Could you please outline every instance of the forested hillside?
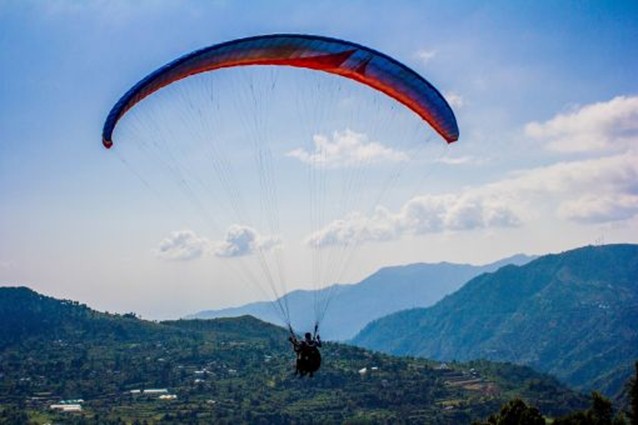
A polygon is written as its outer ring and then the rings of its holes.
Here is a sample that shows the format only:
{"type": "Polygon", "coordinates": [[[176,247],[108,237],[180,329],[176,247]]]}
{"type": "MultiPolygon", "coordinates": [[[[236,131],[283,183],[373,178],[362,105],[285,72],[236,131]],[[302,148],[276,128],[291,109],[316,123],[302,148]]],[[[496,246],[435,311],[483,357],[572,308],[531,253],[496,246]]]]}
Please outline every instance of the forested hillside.
{"type": "Polygon", "coordinates": [[[99,313],[75,302],[57,300],[40,295],[26,288],[0,288],[0,320],[12,326],[4,326],[0,346],[0,419],[13,424],[28,420],[34,423],[131,423],[135,422],[184,424],[193,423],[289,423],[303,421],[310,416],[317,422],[371,421],[424,422],[438,424],[461,424],[484,418],[514,396],[522,397],[550,416],[560,415],[586,405],[586,400],[549,377],[522,367],[483,362],[447,365],[422,359],[398,358],[340,344],[328,343],[323,347],[323,366],[313,379],[300,379],[293,375],[293,354],[286,339],[287,331],[249,317],[231,319],[174,321],[157,323],[140,320],[132,314],[118,315],[99,313]],[[78,404],[81,411],[70,413],[53,410],[50,405],[78,404]]]}
{"type": "Polygon", "coordinates": [[[558,377],[574,387],[586,390],[596,388],[611,396],[619,394],[632,371],[634,362],[638,357],[638,245],[609,245],[586,247],[554,255],[547,255],[523,266],[507,266],[494,273],[482,275],[467,283],[462,289],[430,308],[409,310],[386,317],[369,325],[353,341],[356,345],[399,355],[410,355],[449,361],[453,359],[464,361],[481,358],[527,365],[558,377]]]}

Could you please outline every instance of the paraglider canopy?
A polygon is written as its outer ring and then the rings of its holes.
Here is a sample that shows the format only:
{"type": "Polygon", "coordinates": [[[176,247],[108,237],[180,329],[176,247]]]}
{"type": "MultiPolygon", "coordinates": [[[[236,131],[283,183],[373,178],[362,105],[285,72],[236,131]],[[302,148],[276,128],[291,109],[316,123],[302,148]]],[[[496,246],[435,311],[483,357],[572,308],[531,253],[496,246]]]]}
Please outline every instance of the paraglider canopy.
{"type": "Polygon", "coordinates": [[[382,53],[355,43],[321,36],[293,34],[273,34],[240,39],[218,44],[189,53],[156,70],[131,88],[113,107],[104,125],[102,139],[104,147],[109,148],[113,145],[113,131],[119,119],[138,102],[163,87],[191,75],[223,68],[252,65],[279,65],[313,69],[343,76],[367,85],[388,95],[412,110],[429,124],[449,143],[456,141],[460,135],[454,114],[443,96],[429,82],[405,65],[382,53]]]}

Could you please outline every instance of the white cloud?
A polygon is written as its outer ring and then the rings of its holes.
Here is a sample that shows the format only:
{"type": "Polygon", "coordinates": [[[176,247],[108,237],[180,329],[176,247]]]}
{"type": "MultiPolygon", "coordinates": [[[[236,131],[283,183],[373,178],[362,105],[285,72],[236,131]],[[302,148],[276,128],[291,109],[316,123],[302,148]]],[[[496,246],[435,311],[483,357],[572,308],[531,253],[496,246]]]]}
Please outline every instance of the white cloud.
{"type": "Polygon", "coordinates": [[[548,149],[564,152],[577,152],[598,151],[605,149],[623,150],[634,147],[638,144],[638,96],[631,97],[619,96],[607,102],[603,102],[587,105],[565,114],[560,114],[544,123],[532,122],[526,125],[525,130],[526,135],[545,142],[548,149]]]}
{"type": "Polygon", "coordinates": [[[638,155],[629,152],[619,155],[578,161],[562,162],[517,173],[510,178],[486,186],[480,190],[498,198],[506,199],[517,204],[527,215],[539,214],[542,208],[549,209],[548,213],[558,218],[582,223],[611,222],[630,218],[638,214],[635,204],[638,193],[638,155]]]}
{"type": "Polygon", "coordinates": [[[379,206],[372,217],[367,217],[363,214],[355,212],[342,219],[335,220],[322,229],[314,233],[307,238],[306,243],[312,247],[319,248],[327,246],[344,245],[360,242],[373,241],[382,241],[396,239],[398,228],[394,217],[389,211],[379,206]]]}
{"type": "Polygon", "coordinates": [[[638,214],[638,196],[625,194],[612,194],[608,195],[596,196],[587,195],[577,199],[563,203],[560,208],[559,214],[566,219],[583,223],[601,223],[613,221],[619,221],[631,218],[638,214]]]}
{"type": "Polygon", "coordinates": [[[599,194],[610,193],[638,193],[638,155],[628,152],[620,155],[577,161],[562,162],[521,172],[515,173],[513,178],[504,180],[493,186],[513,191],[524,191],[525,193],[556,194],[569,197],[578,194],[593,193],[599,194]]]}
{"type": "Polygon", "coordinates": [[[224,241],[216,244],[214,254],[219,257],[239,257],[253,254],[258,251],[267,251],[272,249],[281,244],[280,238],[273,236],[264,236],[260,235],[252,227],[237,225],[233,225],[228,230],[224,241]]]}
{"type": "Polygon", "coordinates": [[[171,261],[178,261],[193,260],[211,254],[218,257],[227,258],[251,255],[258,251],[269,251],[282,244],[280,237],[261,235],[251,227],[239,225],[233,225],[228,228],[223,241],[214,241],[198,236],[191,230],[183,230],[171,232],[169,236],[160,242],[160,246],[154,252],[158,258],[171,261]]]}
{"type": "Polygon", "coordinates": [[[419,196],[408,201],[395,213],[380,207],[370,216],[359,213],[353,213],[342,219],[336,220],[308,237],[307,243],[314,247],[391,240],[410,235],[493,228],[508,228],[521,226],[534,217],[549,214],[552,218],[572,221],[586,224],[618,221],[632,218],[638,214],[638,155],[627,153],[622,155],[579,161],[565,162],[518,172],[505,179],[479,187],[469,188],[459,193],[419,196]]]}
{"type": "Polygon", "coordinates": [[[448,92],[444,94],[444,97],[452,108],[454,109],[458,109],[462,108],[465,104],[464,98],[459,94],[454,92],[448,92]]]}
{"type": "Polygon", "coordinates": [[[409,160],[408,154],[394,150],[376,142],[370,142],[365,134],[359,133],[347,129],[341,132],[335,131],[331,139],[323,135],[317,135],[313,137],[315,152],[309,152],[300,148],[289,152],[286,155],[297,159],[307,164],[317,167],[339,168],[365,165],[383,162],[396,162],[409,160]]]}
{"type": "Polygon", "coordinates": [[[422,49],[418,51],[417,51],[414,56],[423,64],[427,64],[428,63],[436,56],[437,52],[436,50],[432,50],[422,49]]]}
{"type": "Polygon", "coordinates": [[[207,239],[198,237],[192,230],[173,231],[169,236],[161,241],[158,249],[154,251],[157,257],[166,260],[175,261],[192,260],[198,258],[204,255],[210,247],[210,243],[207,239]]]}
{"type": "Polygon", "coordinates": [[[463,156],[455,157],[451,156],[449,157],[443,157],[435,161],[435,162],[444,164],[449,165],[466,165],[470,164],[475,165],[479,165],[488,162],[488,160],[484,158],[479,158],[472,156],[463,156]]]}
{"type": "Polygon", "coordinates": [[[394,240],[406,235],[414,235],[447,231],[460,231],[491,227],[509,227],[518,226],[520,222],[515,212],[494,200],[478,196],[445,194],[416,197],[407,202],[396,214],[382,207],[378,207],[372,216],[368,217],[359,213],[353,213],[341,220],[336,220],[312,235],[306,240],[309,245],[318,248],[334,245],[345,245],[354,243],[375,242],[394,240]]]}

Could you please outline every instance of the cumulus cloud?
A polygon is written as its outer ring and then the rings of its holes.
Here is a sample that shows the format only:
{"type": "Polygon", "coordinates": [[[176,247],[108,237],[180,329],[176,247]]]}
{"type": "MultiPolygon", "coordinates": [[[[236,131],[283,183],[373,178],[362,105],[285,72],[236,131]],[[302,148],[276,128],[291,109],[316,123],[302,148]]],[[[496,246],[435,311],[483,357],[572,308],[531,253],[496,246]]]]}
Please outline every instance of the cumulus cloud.
{"type": "Polygon", "coordinates": [[[528,194],[540,193],[541,195],[556,194],[570,198],[578,194],[594,193],[598,195],[613,193],[625,193],[638,194],[638,155],[628,152],[623,154],[586,160],[561,162],[516,173],[512,177],[491,186],[512,192],[519,191],[528,194]]]}
{"type": "Polygon", "coordinates": [[[506,199],[517,205],[528,214],[532,214],[544,207],[556,218],[582,223],[598,223],[618,221],[634,217],[638,212],[636,205],[638,201],[638,155],[627,152],[617,155],[586,160],[562,162],[515,173],[509,178],[488,185],[477,190],[486,193],[490,193],[492,198],[506,199]]]}
{"type": "Polygon", "coordinates": [[[427,64],[428,63],[436,56],[437,52],[436,50],[432,50],[422,49],[418,51],[417,51],[414,56],[423,64],[427,64]]]}
{"type": "Polygon", "coordinates": [[[407,202],[396,216],[397,222],[402,233],[415,234],[431,233],[445,231],[459,231],[493,227],[514,227],[520,225],[520,220],[514,210],[488,194],[477,192],[468,192],[459,195],[453,194],[431,195],[416,197],[407,202]]]}
{"type": "Polygon", "coordinates": [[[192,230],[181,230],[172,232],[169,236],[161,241],[158,249],[155,250],[156,256],[164,260],[177,261],[191,260],[202,257],[210,247],[210,241],[204,238],[198,237],[192,230]]]}
{"type": "Polygon", "coordinates": [[[154,252],[158,258],[170,261],[180,261],[193,260],[208,255],[224,258],[238,257],[251,255],[258,251],[269,251],[280,245],[281,241],[279,237],[261,235],[251,227],[239,225],[231,225],[227,231],[223,241],[214,241],[197,235],[191,230],[182,230],[173,232],[166,238],[161,241],[159,246],[154,252]]]}
{"type": "Polygon", "coordinates": [[[444,94],[444,97],[452,108],[458,109],[463,107],[465,104],[464,98],[459,94],[454,92],[448,92],[444,94]]]}
{"type": "Polygon", "coordinates": [[[638,214],[638,196],[626,194],[608,194],[610,195],[594,196],[588,195],[563,203],[560,208],[559,212],[562,217],[574,221],[584,223],[603,223],[611,221],[618,221],[628,219],[638,214]]]}
{"type": "Polygon", "coordinates": [[[536,215],[549,214],[556,218],[585,224],[610,222],[628,219],[638,215],[638,156],[628,152],[620,155],[586,160],[559,163],[518,172],[502,180],[478,187],[469,188],[459,193],[420,196],[407,201],[396,213],[380,207],[370,216],[356,212],[334,221],[307,238],[307,244],[317,248],[335,245],[393,240],[409,235],[418,235],[432,233],[469,231],[478,229],[519,227],[536,215]]]}
{"type": "Polygon", "coordinates": [[[354,212],[342,219],[335,220],[323,228],[309,236],[306,240],[307,245],[317,248],[339,245],[346,245],[360,242],[392,240],[398,237],[397,231],[398,231],[394,216],[385,208],[379,207],[370,218],[358,212],[354,212]]]}
{"type": "Polygon", "coordinates": [[[360,213],[353,213],[343,219],[334,221],[308,238],[306,243],[316,248],[337,245],[346,245],[354,243],[375,242],[394,240],[406,235],[415,235],[448,231],[460,231],[491,227],[512,227],[520,225],[520,220],[514,211],[496,200],[470,194],[461,195],[446,194],[415,197],[405,204],[398,212],[394,213],[382,207],[378,207],[372,215],[368,217],[360,213]]]}
{"type": "Polygon", "coordinates": [[[227,232],[224,241],[218,243],[213,253],[219,257],[239,257],[253,254],[258,251],[267,251],[272,249],[281,244],[280,238],[273,236],[265,236],[259,235],[257,231],[251,227],[238,225],[232,225],[227,232]]]}
{"type": "Polygon", "coordinates": [[[486,163],[488,160],[484,158],[480,158],[473,156],[446,156],[436,160],[435,162],[444,164],[449,165],[478,165],[486,163]]]}
{"type": "Polygon", "coordinates": [[[407,154],[392,149],[376,142],[370,142],[365,134],[359,133],[347,129],[343,131],[335,131],[331,138],[319,134],[313,136],[314,148],[313,153],[300,148],[286,153],[288,157],[295,158],[307,164],[318,167],[338,168],[364,165],[385,162],[392,162],[407,161],[409,158],[407,154]]]}
{"type": "Polygon", "coordinates": [[[587,160],[560,163],[520,175],[512,184],[511,190],[521,190],[539,195],[553,196],[557,198],[557,216],[563,219],[581,223],[605,223],[629,219],[638,215],[638,155],[628,152],[618,155],[587,160]]]}
{"type": "Polygon", "coordinates": [[[561,114],[543,123],[533,122],[526,125],[525,132],[528,136],[545,142],[548,149],[563,152],[577,152],[598,151],[611,148],[621,150],[636,146],[638,142],[638,96],[619,96],[609,101],[591,104],[575,109],[569,113],[561,114]]]}

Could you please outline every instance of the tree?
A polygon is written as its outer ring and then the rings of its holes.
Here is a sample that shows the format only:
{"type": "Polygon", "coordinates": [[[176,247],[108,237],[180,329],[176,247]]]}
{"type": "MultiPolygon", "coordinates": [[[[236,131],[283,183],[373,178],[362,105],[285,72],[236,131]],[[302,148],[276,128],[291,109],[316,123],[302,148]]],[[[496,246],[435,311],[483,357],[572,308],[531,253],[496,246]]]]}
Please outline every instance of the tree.
{"type": "Polygon", "coordinates": [[[28,423],[28,417],[25,409],[15,406],[5,407],[0,410],[0,425],[8,425],[13,424],[28,423]]]}
{"type": "Polygon", "coordinates": [[[488,418],[487,422],[479,423],[475,422],[474,425],[545,425],[545,420],[537,408],[531,406],[527,406],[525,402],[519,398],[515,398],[502,407],[498,414],[492,415],[488,418]]]}
{"type": "Polygon", "coordinates": [[[638,425],[638,361],[636,361],[635,366],[635,376],[629,381],[628,385],[629,389],[630,405],[630,411],[626,414],[630,419],[630,425],[638,425]]]}
{"type": "Polygon", "coordinates": [[[624,425],[625,423],[624,418],[620,415],[614,417],[612,403],[598,392],[592,392],[592,405],[587,411],[576,412],[564,417],[556,419],[553,425],[624,425]]]}
{"type": "Polygon", "coordinates": [[[592,392],[592,407],[589,409],[588,414],[592,424],[601,425],[612,425],[613,417],[613,409],[611,401],[607,399],[597,392],[592,392]]]}

